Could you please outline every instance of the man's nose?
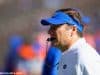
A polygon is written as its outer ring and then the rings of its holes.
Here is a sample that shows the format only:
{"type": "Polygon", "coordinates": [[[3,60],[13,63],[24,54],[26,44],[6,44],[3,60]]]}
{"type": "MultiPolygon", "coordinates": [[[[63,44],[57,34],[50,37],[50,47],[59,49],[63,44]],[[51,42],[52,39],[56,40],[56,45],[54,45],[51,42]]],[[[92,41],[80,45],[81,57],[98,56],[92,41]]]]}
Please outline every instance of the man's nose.
{"type": "Polygon", "coordinates": [[[48,33],[49,35],[51,31],[51,30],[49,28],[48,33]]]}

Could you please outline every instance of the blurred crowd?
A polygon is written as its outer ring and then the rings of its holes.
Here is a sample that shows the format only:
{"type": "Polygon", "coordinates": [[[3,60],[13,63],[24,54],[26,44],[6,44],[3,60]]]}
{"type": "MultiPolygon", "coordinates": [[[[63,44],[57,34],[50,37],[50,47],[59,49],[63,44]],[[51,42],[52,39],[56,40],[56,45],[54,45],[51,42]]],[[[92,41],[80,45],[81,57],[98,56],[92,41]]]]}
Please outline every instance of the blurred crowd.
{"type": "Polygon", "coordinates": [[[4,73],[9,73],[9,75],[12,75],[10,74],[11,72],[16,74],[13,75],[20,75],[18,74],[25,75],[41,75],[42,67],[44,59],[45,59],[47,49],[46,51],[46,43],[45,43],[48,36],[43,32],[44,33],[41,33],[37,36],[35,41],[34,42],[29,40],[28,38],[18,35],[13,35],[9,38],[8,42],[9,50],[7,54],[6,55],[5,60],[5,64],[4,73]]]}

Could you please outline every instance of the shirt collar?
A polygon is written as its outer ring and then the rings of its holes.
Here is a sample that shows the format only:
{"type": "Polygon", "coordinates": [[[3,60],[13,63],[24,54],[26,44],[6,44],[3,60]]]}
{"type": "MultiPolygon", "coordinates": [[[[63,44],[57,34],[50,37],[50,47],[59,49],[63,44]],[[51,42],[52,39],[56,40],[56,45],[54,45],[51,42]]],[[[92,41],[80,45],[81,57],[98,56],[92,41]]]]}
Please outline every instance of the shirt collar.
{"type": "Polygon", "coordinates": [[[69,52],[70,51],[74,50],[78,47],[79,47],[80,44],[84,44],[84,42],[86,42],[85,38],[81,38],[77,40],[69,49],[64,52],[63,51],[63,55],[69,52]]]}

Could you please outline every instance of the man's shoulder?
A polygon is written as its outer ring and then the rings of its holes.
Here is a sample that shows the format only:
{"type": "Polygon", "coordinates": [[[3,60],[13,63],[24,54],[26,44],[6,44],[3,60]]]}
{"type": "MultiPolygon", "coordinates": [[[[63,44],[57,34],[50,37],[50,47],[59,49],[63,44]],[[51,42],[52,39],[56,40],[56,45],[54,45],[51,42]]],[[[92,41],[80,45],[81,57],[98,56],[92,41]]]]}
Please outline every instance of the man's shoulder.
{"type": "MultiPolygon", "coordinates": [[[[97,60],[100,63],[100,55],[97,53],[96,49],[94,49],[93,47],[88,44],[87,43],[80,46],[77,48],[78,61],[81,62],[82,64],[88,64],[88,65],[90,64],[93,65],[97,63],[97,60]]],[[[99,65],[100,65],[100,64],[99,65]]]]}

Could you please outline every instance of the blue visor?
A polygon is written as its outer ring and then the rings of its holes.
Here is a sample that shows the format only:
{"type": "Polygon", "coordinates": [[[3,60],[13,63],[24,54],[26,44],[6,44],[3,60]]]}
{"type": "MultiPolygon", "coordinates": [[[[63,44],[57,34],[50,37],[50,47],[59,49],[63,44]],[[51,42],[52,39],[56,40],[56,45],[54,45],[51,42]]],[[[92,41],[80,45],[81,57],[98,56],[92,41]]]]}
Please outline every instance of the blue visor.
{"type": "Polygon", "coordinates": [[[82,32],[83,30],[83,26],[79,24],[79,23],[74,20],[73,19],[72,17],[67,14],[64,13],[59,11],[60,12],[56,12],[51,18],[43,19],[41,20],[41,24],[44,25],[57,25],[66,24],[66,23],[70,25],[76,26],[79,31],[82,32]]]}

